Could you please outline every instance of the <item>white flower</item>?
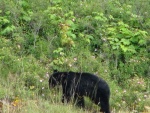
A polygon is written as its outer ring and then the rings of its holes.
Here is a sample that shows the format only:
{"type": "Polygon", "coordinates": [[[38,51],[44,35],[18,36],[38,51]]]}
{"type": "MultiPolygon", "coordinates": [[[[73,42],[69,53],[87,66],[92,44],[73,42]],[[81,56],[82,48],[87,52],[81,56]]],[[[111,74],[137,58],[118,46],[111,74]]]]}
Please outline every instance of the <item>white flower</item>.
{"type": "Polygon", "coordinates": [[[77,58],[74,58],[74,61],[77,61],[77,58]]]}
{"type": "Polygon", "coordinates": [[[125,93],[126,93],[126,90],[122,91],[125,93]]]}
{"type": "Polygon", "coordinates": [[[45,75],[46,78],[50,78],[49,77],[48,71],[45,75]]]}
{"type": "Polygon", "coordinates": [[[72,67],[72,64],[69,64],[70,67],[72,67]]]}
{"type": "Polygon", "coordinates": [[[144,98],[147,98],[147,95],[144,95],[144,98]]]}
{"type": "Polygon", "coordinates": [[[43,82],[42,78],[40,81],[41,82],[43,82]]]}
{"type": "Polygon", "coordinates": [[[98,49],[96,47],[94,51],[97,52],[98,49]]]}
{"type": "Polygon", "coordinates": [[[141,101],[140,97],[138,100],[141,101]]]}

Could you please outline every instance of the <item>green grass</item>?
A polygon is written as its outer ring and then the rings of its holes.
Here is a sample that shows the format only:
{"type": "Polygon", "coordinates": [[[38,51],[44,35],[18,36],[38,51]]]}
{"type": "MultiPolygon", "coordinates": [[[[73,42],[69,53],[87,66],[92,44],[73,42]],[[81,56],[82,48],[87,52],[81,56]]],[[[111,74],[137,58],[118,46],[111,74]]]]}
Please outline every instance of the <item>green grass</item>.
{"type": "MultiPolygon", "coordinates": [[[[94,105],[93,108],[87,108],[83,110],[84,109],[79,109],[78,107],[74,106],[71,104],[54,103],[49,102],[49,100],[41,99],[42,98],[38,98],[34,100],[29,99],[21,100],[19,101],[21,102],[18,102],[17,106],[13,106],[12,103],[6,102],[3,106],[3,113],[98,113],[98,109],[94,109],[95,107],[94,105]]],[[[124,112],[125,113],[130,113],[127,111],[117,111],[114,109],[112,110],[116,112],[114,113],[120,113],[124,112]]]]}
{"type": "MultiPolygon", "coordinates": [[[[2,109],[3,113],[98,113],[99,111],[99,107],[91,102],[90,99],[86,98],[85,99],[85,109],[81,109],[73,105],[75,104],[71,103],[67,103],[63,104],[61,102],[61,87],[58,91],[58,88],[52,89],[44,89],[47,93],[47,95],[41,95],[43,94],[35,91],[37,90],[26,89],[25,86],[21,85],[20,81],[14,75],[14,78],[10,77],[11,79],[8,80],[4,82],[5,81],[1,79],[0,82],[0,102],[4,103],[2,109]]],[[[131,111],[135,108],[129,110],[126,106],[125,108],[122,102],[120,102],[120,107],[112,107],[111,105],[111,111],[113,111],[115,113],[131,113],[131,111]]],[[[114,106],[114,101],[118,102],[118,101],[115,96],[119,96],[121,95],[114,92],[116,91],[112,91],[111,100],[110,99],[110,104],[114,106]]],[[[113,83],[109,84],[111,85],[113,89],[114,89],[118,88],[113,83]]],[[[146,104],[149,105],[149,103],[146,104]]]]}
{"type": "Polygon", "coordinates": [[[48,100],[44,100],[38,99],[36,100],[22,100],[22,101],[20,104],[19,102],[17,106],[14,106],[10,103],[9,105],[8,103],[4,105],[3,106],[3,112],[6,113],[11,113],[9,112],[14,113],[50,113],[48,112],[53,113],[62,113],[60,112],[66,113],[70,113],[68,112],[73,111],[73,113],[76,113],[80,111],[76,110],[70,105],[65,106],[65,105],[51,103],[50,104],[48,100]]]}

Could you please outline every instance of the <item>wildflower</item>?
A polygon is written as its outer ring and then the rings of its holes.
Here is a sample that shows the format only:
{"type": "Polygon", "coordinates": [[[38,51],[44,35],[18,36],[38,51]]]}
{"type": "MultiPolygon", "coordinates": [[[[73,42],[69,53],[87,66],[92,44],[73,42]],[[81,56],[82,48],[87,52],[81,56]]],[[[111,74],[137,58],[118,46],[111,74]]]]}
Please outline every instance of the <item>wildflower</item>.
{"type": "Polygon", "coordinates": [[[21,100],[17,97],[15,99],[11,104],[14,106],[20,105],[19,104],[21,100]]]}
{"type": "Polygon", "coordinates": [[[43,82],[42,78],[40,81],[41,82],[43,82]]]}
{"type": "Polygon", "coordinates": [[[122,91],[125,93],[126,93],[126,90],[122,91]]]}
{"type": "Polygon", "coordinates": [[[44,89],[44,87],[41,88],[44,89]]]}
{"type": "Polygon", "coordinates": [[[123,101],[123,104],[125,104],[125,101],[123,101]]]}
{"type": "Polygon", "coordinates": [[[97,52],[97,48],[96,47],[94,51],[97,52]]]}
{"type": "Polygon", "coordinates": [[[140,97],[138,100],[141,101],[140,97]]]}
{"type": "Polygon", "coordinates": [[[19,45],[16,46],[20,49],[22,47],[19,45]]]}
{"type": "Polygon", "coordinates": [[[140,80],[139,82],[138,80],[138,84],[141,84],[140,80]]]}
{"type": "Polygon", "coordinates": [[[93,59],[95,59],[95,56],[92,56],[93,59]]]}
{"type": "Polygon", "coordinates": [[[107,40],[106,38],[102,38],[102,39],[105,43],[107,40]]]}
{"type": "Polygon", "coordinates": [[[72,64],[69,64],[70,67],[72,67],[72,64]]]}
{"type": "Polygon", "coordinates": [[[65,59],[66,63],[68,60],[69,59],[65,59]]]}
{"type": "Polygon", "coordinates": [[[43,97],[46,95],[42,94],[43,97]]]}
{"type": "Polygon", "coordinates": [[[122,105],[118,104],[119,107],[122,105]]]}
{"type": "Polygon", "coordinates": [[[31,90],[35,88],[35,86],[30,86],[30,88],[31,90]]]}
{"type": "Polygon", "coordinates": [[[74,58],[74,61],[77,61],[77,58],[74,58]]]}
{"type": "Polygon", "coordinates": [[[65,54],[63,52],[59,52],[61,53],[59,54],[63,56],[65,54]]]}
{"type": "Polygon", "coordinates": [[[147,95],[144,95],[144,98],[147,98],[147,95]]]}
{"type": "Polygon", "coordinates": [[[109,71],[105,70],[106,73],[109,71]]]}
{"type": "Polygon", "coordinates": [[[49,78],[49,76],[48,71],[45,75],[45,78],[49,78]]]}

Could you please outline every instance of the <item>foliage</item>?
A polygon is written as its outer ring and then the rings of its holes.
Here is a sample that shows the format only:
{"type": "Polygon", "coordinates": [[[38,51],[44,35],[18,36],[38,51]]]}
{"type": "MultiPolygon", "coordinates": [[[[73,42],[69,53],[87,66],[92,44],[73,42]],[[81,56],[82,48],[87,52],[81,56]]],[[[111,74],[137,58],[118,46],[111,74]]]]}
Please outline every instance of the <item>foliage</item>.
{"type": "Polygon", "coordinates": [[[125,24],[122,22],[118,22],[117,25],[108,27],[107,32],[108,30],[108,39],[113,50],[121,50],[125,55],[128,51],[129,52],[132,54],[139,52],[145,48],[146,42],[146,38],[147,32],[140,30],[132,28],[129,28],[129,25],[125,24]]]}

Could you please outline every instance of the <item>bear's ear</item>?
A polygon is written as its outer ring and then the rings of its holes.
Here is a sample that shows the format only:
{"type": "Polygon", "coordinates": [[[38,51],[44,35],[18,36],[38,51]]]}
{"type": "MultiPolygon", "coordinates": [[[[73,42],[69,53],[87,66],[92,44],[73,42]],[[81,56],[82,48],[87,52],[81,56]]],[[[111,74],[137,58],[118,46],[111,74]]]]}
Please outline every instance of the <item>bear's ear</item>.
{"type": "Polygon", "coordinates": [[[57,68],[56,70],[55,68],[53,72],[54,73],[58,72],[57,68]]]}

